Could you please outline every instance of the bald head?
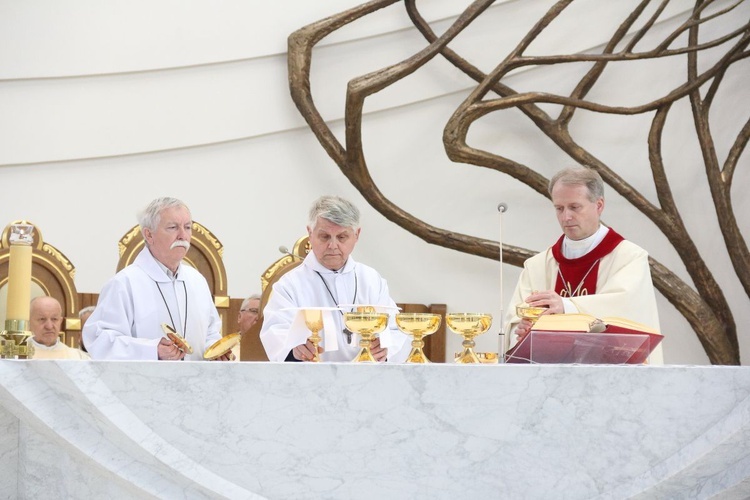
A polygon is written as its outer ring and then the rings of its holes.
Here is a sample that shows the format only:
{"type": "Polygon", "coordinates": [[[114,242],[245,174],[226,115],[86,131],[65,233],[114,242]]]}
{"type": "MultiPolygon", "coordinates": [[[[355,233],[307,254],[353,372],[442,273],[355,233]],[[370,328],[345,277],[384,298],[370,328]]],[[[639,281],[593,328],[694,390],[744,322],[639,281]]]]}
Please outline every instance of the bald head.
{"type": "Polygon", "coordinates": [[[53,297],[37,297],[32,300],[30,306],[30,329],[36,342],[44,345],[51,346],[58,341],[62,320],[62,309],[60,303],[53,297]]]}

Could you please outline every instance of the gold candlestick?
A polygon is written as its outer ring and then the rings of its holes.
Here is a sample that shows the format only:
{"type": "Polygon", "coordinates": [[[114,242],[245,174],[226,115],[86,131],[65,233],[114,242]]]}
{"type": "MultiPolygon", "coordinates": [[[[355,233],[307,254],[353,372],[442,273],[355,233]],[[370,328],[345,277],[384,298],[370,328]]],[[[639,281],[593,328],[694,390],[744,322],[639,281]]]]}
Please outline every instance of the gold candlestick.
{"type": "Polygon", "coordinates": [[[30,310],[31,290],[32,248],[34,226],[29,224],[13,224],[11,228],[10,243],[8,285],[5,328],[0,339],[0,358],[30,358],[33,354],[33,346],[26,343],[31,334],[28,327],[30,310]]]}

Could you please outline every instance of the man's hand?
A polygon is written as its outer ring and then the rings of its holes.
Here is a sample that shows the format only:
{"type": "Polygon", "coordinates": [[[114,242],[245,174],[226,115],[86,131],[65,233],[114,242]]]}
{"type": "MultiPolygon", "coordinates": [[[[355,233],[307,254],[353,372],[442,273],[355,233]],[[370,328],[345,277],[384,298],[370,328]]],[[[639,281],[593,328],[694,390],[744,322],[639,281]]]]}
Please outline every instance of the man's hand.
{"type": "Polygon", "coordinates": [[[544,307],[549,308],[542,314],[560,314],[564,313],[564,307],[562,297],[553,290],[547,290],[545,291],[535,291],[525,299],[526,303],[533,307],[544,307]]]}
{"type": "Polygon", "coordinates": [[[172,341],[166,338],[161,338],[159,343],[157,347],[157,354],[159,360],[179,360],[184,359],[185,353],[178,348],[172,341]]]}
{"type": "Polygon", "coordinates": [[[221,356],[217,357],[219,358],[215,358],[211,361],[232,361],[236,360],[231,350],[229,350],[229,351],[221,356]]]}
{"type": "MultiPolygon", "coordinates": [[[[304,344],[299,345],[293,349],[292,353],[294,358],[300,361],[311,361],[314,357],[314,346],[309,340],[304,344]]],[[[318,345],[318,353],[324,352],[324,349],[318,345]]]]}
{"type": "Polygon", "coordinates": [[[371,342],[370,349],[373,356],[377,362],[383,362],[387,359],[388,349],[386,348],[382,348],[380,345],[380,338],[376,338],[371,342]]]}
{"type": "Polygon", "coordinates": [[[515,329],[516,338],[516,342],[520,341],[531,331],[532,323],[529,319],[522,319],[515,329]]]}

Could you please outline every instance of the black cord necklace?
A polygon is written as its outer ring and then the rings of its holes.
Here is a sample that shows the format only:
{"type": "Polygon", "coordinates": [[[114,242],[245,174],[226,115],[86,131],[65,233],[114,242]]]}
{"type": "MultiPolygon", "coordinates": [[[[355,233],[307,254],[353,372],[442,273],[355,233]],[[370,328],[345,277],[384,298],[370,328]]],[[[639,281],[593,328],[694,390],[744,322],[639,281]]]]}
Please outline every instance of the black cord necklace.
{"type": "MultiPolygon", "coordinates": [[[[338,302],[334,296],[331,290],[323,277],[316,269],[315,273],[319,276],[325,287],[327,291],[332,299],[335,306],[339,306],[338,302]]],[[[345,326],[342,331],[346,335],[347,344],[351,344],[353,332],[345,326]]],[[[354,270],[355,289],[352,304],[356,304],[358,285],[356,270],[354,270]]],[[[339,309],[342,319],[344,315],[344,312],[339,309]]]]}
{"type": "MultiPolygon", "coordinates": [[[[172,316],[171,311],[168,305],[164,295],[159,284],[156,280],[153,280],[156,285],[165,306],[169,315],[172,326],[175,331],[177,331],[176,325],[172,316]]],[[[188,297],[185,283],[186,282],[182,281],[185,297],[185,314],[184,325],[183,329],[181,333],[184,339],[187,335],[187,307],[188,297]]]]}

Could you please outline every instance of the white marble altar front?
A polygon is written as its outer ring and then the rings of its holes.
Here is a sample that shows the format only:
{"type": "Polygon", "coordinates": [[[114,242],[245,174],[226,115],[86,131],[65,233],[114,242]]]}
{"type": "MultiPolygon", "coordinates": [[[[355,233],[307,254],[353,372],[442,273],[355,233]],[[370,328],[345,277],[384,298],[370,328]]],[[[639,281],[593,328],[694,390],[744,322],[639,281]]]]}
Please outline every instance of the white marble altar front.
{"type": "Polygon", "coordinates": [[[490,366],[430,365],[375,366],[351,364],[27,361],[4,360],[0,362],[0,488],[2,498],[374,498],[404,499],[463,498],[748,498],[750,490],[750,367],[499,365],[490,366]]]}

